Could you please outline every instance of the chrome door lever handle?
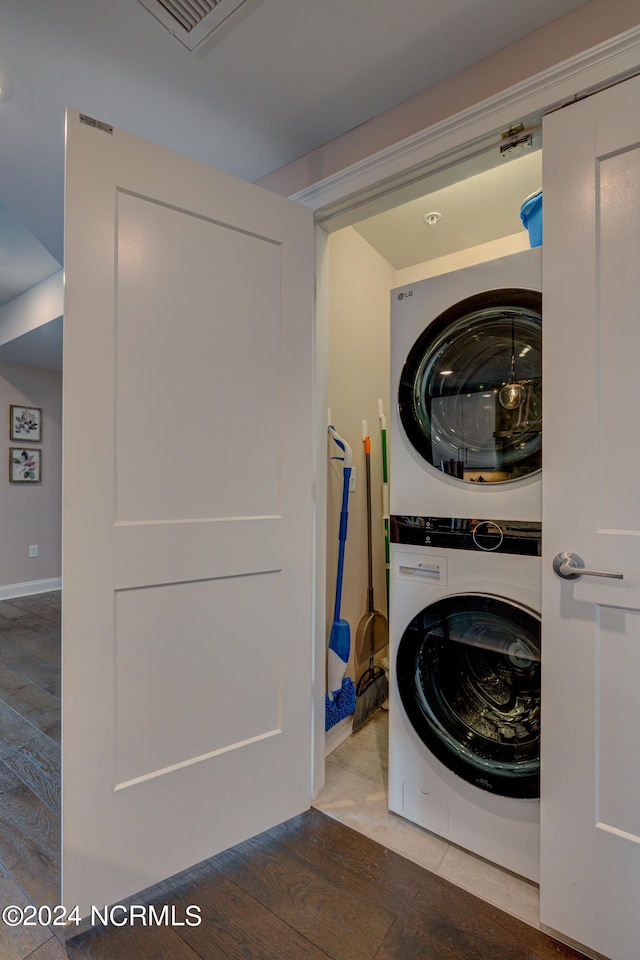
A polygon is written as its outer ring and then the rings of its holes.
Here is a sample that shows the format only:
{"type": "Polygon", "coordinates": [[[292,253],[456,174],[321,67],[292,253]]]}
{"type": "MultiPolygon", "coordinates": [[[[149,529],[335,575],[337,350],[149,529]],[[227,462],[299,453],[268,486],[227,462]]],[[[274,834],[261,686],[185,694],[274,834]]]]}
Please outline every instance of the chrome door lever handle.
{"type": "Polygon", "coordinates": [[[574,580],[586,575],[590,576],[610,578],[622,580],[624,577],[623,573],[616,572],[592,570],[585,567],[584,560],[577,554],[569,552],[564,552],[557,554],[553,561],[553,569],[561,578],[569,580],[574,580]]]}

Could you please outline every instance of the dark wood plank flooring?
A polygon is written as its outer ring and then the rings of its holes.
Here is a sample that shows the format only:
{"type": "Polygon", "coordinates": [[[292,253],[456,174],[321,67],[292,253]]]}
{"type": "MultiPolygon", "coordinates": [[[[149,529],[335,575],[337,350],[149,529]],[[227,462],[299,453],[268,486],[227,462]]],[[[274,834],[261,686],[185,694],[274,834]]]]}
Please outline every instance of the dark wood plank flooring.
{"type": "MultiPolygon", "coordinates": [[[[0,602],[0,897],[2,905],[56,905],[60,899],[60,686],[61,678],[60,593],[55,592],[0,602]]],[[[57,960],[65,954],[48,927],[11,928],[0,924],[0,960],[21,960],[33,956],[40,960],[57,960]]]]}
{"type": "MultiPolygon", "coordinates": [[[[0,960],[250,960],[547,960],[578,960],[582,955],[313,809],[130,899],[134,904],[174,905],[176,919],[184,921],[187,905],[199,906],[202,920],[199,926],[96,926],[62,944],[49,927],[11,928],[0,925],[0,960]]],[[[59,594],[49,594],[0,602],[0,904],[56,904],[59,900],[60,842],[60,665],[59,594]]]]}
{"type": "Polygon", "coordinates": [[[203,920],[199,926],[151,927],[138,924],[118,928],[97,926],[66,943],[69,960],[300,960],[562,960],[578,960],[582,955],[313,809],[133,898],[135,904],[174,905],[177,918],[184,921],[188,905],[198,905],[203,920]]]}

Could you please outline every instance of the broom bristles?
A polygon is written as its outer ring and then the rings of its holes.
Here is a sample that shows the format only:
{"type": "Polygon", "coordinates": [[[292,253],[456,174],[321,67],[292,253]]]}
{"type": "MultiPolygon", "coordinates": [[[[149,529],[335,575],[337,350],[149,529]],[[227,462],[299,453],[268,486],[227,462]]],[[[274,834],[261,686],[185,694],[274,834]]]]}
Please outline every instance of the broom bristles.
{"type": "Polygon", "coordinates": [[[358,685],[352,730],[356,731],[370,718],[387,699],[389,691],[388,680],[385,672],[380,667],[378,672],[371,668],[360,679],[358,685]]]}

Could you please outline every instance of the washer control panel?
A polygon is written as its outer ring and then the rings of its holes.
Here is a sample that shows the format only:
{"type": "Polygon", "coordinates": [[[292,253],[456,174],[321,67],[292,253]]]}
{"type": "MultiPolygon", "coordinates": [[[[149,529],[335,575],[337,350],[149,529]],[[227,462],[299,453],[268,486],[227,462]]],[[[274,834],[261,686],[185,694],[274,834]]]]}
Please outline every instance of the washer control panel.
{"type": "Polygon", "coordinates": [[[541,555],[541,523],[534,521],[516,521],[493,519],[463,518],[451,518],[393,515],[390,519],[390,538],[393,543],[432,547],[468,550],[535,556],[541,555]]]}

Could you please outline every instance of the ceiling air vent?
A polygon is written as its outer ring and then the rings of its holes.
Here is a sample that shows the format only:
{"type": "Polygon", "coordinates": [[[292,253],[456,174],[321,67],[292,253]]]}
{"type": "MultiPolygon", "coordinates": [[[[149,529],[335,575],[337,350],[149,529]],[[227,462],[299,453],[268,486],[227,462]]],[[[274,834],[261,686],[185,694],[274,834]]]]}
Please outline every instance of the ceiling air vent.
{"type": "Polygon", "coordinates": [[[245,14],[260,0],[138,0],[148,10],[188,49],[193,51],[219,28],[233,16],[234,21],[242,7],[245,14]]]}

